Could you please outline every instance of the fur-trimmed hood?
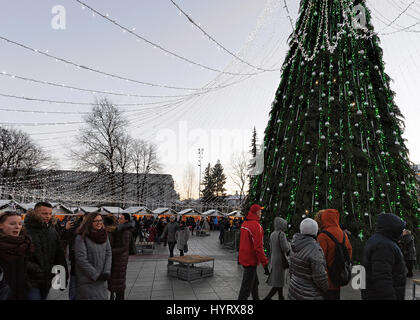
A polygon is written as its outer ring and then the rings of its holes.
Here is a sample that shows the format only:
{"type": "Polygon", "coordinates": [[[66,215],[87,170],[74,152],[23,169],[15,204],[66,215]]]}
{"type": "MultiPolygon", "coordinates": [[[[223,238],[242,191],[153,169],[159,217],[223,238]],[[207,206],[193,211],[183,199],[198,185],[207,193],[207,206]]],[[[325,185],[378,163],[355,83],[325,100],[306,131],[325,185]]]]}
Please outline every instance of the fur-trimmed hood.
{"type": "Polygon", "coordinates": [[[27,226],[33,228],[40,228],[48,226],[43,222],[42,217],[40,214],[36,213],[36,211],[32,209],[30,209],[25,216],[24,223],[25,228],[27,226]]]}

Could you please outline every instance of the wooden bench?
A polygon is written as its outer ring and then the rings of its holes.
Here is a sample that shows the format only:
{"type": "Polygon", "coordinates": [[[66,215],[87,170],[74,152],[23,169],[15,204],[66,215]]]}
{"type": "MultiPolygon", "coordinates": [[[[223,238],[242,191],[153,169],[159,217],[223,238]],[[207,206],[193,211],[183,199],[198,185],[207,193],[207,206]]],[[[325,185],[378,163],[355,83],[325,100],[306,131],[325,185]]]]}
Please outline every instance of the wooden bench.
{"type": "Polygon", "coordinates": [[[416,300],[416,295],[415,293],[417,284],[419,287],[420,285],[420,279],[413,279],[413,288],[412,299],[415,300],[416,300]]]}
{"type": "Polygon", "coordinates": [[[168,262],[178,262],[178,264],[168,264],[168,275],[177,277],[182,280],[190,281],[212,276],[213,276],[214,272],[214,258],[206,256],[192,255],[187,255],[183,256],[177,257],[172,257],[168,258],[168,262]],[[199,267],[193,265],[196,264],[206,262],[210,262],[208,261],[213,261],[212,267],[199,267]]]}
{"type": "Polygon", "coordinates": [[[142,252],[140,253],[144,253],[144,252],[146,249],[154,251],[155,245],[154,247],[154,242],[140,242],[135,246],[140,249],[138,250],[142,252]]]}

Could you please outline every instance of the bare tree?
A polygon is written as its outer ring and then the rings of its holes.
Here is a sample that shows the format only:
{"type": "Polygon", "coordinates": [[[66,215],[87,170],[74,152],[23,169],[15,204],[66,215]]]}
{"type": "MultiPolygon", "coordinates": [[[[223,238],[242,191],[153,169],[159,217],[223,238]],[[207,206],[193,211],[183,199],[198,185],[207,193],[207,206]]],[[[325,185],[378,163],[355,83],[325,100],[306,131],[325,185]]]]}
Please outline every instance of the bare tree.
{"type": "Polygon", "coordinates": [[[119,137],[118,142],[116,145],[117,154],[116,161],[118,166],[118,170],[121,171],[122,176],[120,188],[121,190],[121,198],[124,205],[125,201],[125,175],[130,168],[130,163],[131,159],[130,155],[132,146],[132,139],[129,135],[125,134],[119,137]]]}
{"type": "Polygon", "coordinates": [[[195,173],[194,166],[190,164],[189,163],[185,169],[185,170],[182,183],[183,187],[182,190],[183,194],[183,198],[187,200],[191,200],[193,197],[194,192],[196,183],[195,182],[195,173]]]}
{"type": "Polygon", "coordinates": [[[154,172],[157,173],[161,170],[162,166],[158,160],[157,149],[156,145],[145,141],[140,139],[134,139],[131,145],[131,163],[133,168],[136,173],[136,177],[137,197],[138,200],[144,200],[145,187],[149,174],[154,172]],[[142,182],[140,182],[140,175],[142,175],[142,182]]]}
{"type": "Polygon", "coordinates": [[[8,176],[15,176],[20,172],[24,172],[24,174],[29,174],[33,169],[37,169],[51,165],[53,165],[52,159],[44,152],[42,148],[34,143],[28,134],[20,130],[12,129],[8,129],[0,127],[0,175],[5,177],[8,176]]]}
{"type": "Polygon", "coordinates": [[[247,159],[247,154],[244,152],[241,153],[232,155],[231,160],[231,172],[230,176],[234,184],[239,188],[240,192],[240,200],[241,202],[243,195],[244,197],[244,190],[248,177],[249,159],[247,159]]]}
{"type": "Polygon", "coordinates": [[[82,169],[95,170],[109,173],[112,194],[115,195],[115,174],[118,169],[118,145],[121,141],[121,137],[125,136],[125,129],[128,122],[120,111],[107,98],[97,99],[93,105],[92,112],[85,117],[85,127],[81,129],[80,133],[76,139],[81,148],[80,149],[71,151],[72,158],[77,161],[77,166],[82,169]]]}

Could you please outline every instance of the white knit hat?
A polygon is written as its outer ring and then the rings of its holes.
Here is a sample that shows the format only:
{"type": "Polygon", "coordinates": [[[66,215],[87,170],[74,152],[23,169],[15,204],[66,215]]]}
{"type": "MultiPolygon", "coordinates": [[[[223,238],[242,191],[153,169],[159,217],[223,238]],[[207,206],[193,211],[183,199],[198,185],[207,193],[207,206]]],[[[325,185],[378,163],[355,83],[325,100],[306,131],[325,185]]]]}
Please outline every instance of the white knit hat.
{"type": "Polygon", "coordinates": [[[316,221],[310,218],[306,218],[301,222],[300,227],[300,233],[303,234],[311,235],[316,236],[318,232],[318,225],[316,221]]]}

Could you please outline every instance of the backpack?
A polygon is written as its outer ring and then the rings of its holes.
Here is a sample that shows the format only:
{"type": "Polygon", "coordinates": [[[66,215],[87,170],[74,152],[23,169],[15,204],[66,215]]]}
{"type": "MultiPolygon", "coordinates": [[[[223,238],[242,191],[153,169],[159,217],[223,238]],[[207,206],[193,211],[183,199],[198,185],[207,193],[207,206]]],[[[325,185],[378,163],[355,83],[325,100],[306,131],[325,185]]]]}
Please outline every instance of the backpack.
{"type": "Polygon", "coordinates": [[[335,250],[333,263],[331,267],[328,267],[328,273],[333,284],[338,287],[345,286],[350,282],[352,274],[351,273],[351,264],[349,254],[345,244],[346,239],[345,232],[343,232],[343,240],[340,244],[335,237],[329,232],[325,230],[320,231],[325,234],[334,241],[335,245],[335,250]]]}

